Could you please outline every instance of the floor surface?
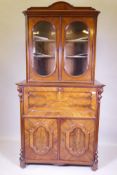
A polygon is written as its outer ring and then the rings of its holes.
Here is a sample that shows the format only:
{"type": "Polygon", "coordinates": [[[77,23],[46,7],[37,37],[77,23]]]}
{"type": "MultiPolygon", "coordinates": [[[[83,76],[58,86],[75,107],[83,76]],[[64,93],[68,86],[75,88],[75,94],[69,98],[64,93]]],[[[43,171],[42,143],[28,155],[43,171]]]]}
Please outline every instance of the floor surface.
{"type": "Polygon", "coordinates": [[[91,167],[72,166],[65,166],[45,165],[28,165],[25,169],[21,169],[19,166],[19,145],[18,141],[9,140],[5,141],[1,140],[0,143],[0,175],[117,175],[117,145],[100,145],[99,148],[99,169],[95,172],[94,172],[89,168],[91,167]]]}

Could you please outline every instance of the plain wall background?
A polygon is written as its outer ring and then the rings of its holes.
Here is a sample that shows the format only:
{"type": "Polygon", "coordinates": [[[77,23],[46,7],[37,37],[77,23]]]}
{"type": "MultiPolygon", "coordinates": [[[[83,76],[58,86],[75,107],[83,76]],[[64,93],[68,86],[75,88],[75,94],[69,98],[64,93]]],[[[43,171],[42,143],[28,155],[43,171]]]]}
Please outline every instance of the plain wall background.
{"type": "MultiPolygon", "coordinates": [[[[24,80],[26,71],[25,68],[25,18],[21,12],[31,6],[47,6],[56,1],[52,0],[0,0],[0,139],[16,139],[20,140],[20,126],[19,103],[18,94],[16,88],[15,83],[24,80]]],[[[75,6],[91,6],[101,11],[98,19],[97,36],[97,44],[96,79],[107,85],[104,89],[103,97],[101,103],[100,123],[99,142],[102,143],[110,143],[117,144],[117,117],[116,119],[117,111],[117,0],[68,0],[68,2],[75,6]]]]}

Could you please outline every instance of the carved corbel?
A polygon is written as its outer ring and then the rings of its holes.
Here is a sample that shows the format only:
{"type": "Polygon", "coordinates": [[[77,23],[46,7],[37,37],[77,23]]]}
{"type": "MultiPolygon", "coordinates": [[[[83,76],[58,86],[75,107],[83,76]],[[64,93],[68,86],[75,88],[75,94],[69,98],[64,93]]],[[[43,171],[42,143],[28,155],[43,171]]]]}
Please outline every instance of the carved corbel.
{"type": "Polygon", "coordinates": [[[99,88],[97,90],[97,97],[98,103],[100,103],[102,96],[103,91],[103,87],[99,88]]]}
{"type": "Polygon", "coordinates": [[[20,102],[24,101],[23,100],[23,88],[19,86],[18,85],[17,90],[19,93],[18,95],[20,99],[20,102]]]}

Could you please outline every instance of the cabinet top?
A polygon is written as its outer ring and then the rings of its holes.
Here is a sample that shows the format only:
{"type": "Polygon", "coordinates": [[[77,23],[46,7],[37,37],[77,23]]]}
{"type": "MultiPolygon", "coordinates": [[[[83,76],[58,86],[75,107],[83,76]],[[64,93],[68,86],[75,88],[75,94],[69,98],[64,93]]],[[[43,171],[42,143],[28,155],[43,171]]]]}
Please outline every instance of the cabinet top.
{"type": "Polygon", "coordinates": [[[73,17],[73,15],[84,16],[97,16],[100,12],[95,9],[91,7],[75,7],[72,5],[66,2],[61,1],[57,2],[56,2],[51,5],[47,7],[31,7],[24,11],[23,12],[25,15],[30,16],[42,15],[46,15],[49,14],[49,15],[53,14],[53,11],[55,16],[55,14],[58,15],[66,15],[70,14],[69,15],[71,14],[73,17]],[[68,12],[73,12],[71,13],[68,12]]]}
{"type": "Polygon", "coordinates": [[[16,84],[16,85],[21,86],[33,86],[37,87],[35,86],[40,87],[75,87],[73,88],[78,87],[82,88],[80,87],[84,88],[82,87],[87,88],[98,88],[106,86],[105,85],[95,80],[96,81],[92,84],[88,83],[90,84],[77,83],[71,82],[70,83],[68,82],[64,83],[66,82],[52,82],[54,83],[50,82],[46,83],[48,82],[43,83],[45,82],[40,83],[42,82],[38,83],[35,82],[31,83],[33,82],[29,83],[31,82],[27,83],[24,79],[24,81],[17,83],[16,84]]]}

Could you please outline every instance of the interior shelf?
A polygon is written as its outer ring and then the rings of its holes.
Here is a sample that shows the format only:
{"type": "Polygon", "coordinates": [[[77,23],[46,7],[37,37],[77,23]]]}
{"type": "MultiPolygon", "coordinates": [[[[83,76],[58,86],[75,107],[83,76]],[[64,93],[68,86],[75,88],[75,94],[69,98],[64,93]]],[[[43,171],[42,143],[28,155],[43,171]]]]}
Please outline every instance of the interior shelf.
{"type": "Polygon", "coordinates": [[[51,55],[50,55],[38,53],[34,53],[33,56],[39,58],[43,58],[41,57],[46,58],[51,58],[55,56],[51,55]]]}
{"type": "Polygon", "coordinates": [[[34,35],[33,37],[34,41],[43,42],[55,42],[55,40],[44,37],[42,37],[34,35]]]}
{"type": "Polygon", "coordinates": [[[70,58],[87,58],[88,54],[86,53],[87,54],[82,54],[72,55],[68,55],[65,57],[70,58]]]}
{"type": "Polygon", "coordinates": [[[77,43],[82,42],[88,42],[88,37],[80,37],[82,38],[70,39],[65,41],[68,42],[79,42],[77,43]]]}

